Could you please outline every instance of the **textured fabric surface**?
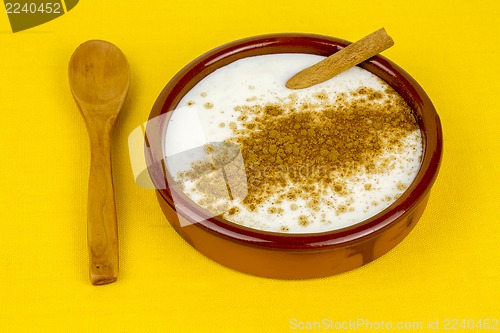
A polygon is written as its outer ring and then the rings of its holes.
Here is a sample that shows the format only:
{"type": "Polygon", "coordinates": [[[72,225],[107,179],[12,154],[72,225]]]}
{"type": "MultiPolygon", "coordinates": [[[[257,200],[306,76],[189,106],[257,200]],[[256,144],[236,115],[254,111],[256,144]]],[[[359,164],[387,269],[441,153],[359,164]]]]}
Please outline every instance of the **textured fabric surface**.
{"type": "Polygon", "coordinates": [[[82,0],[70,12],[50,22],[23,32],[11,33],[6,13],[0,11],[0,110],[2,118],[0,143],[0,332],[31,331],[55,332],[226,332],[277,332],[317,330],[375,330],[377,325],[407,323],[407,330],[425,330],[437,323],[441,330],[465,323],[495,324],[500,331],[500,267],[498,203],[499,167],[500,74],[499,5],[497,1],[335,1],[260,1],[243,2],[207,1],[110,1],[82,0]],[[395,46],[383,53],[411,74],[424,87],[438,110],[443,126],[445,147],[442,166],[425,212],[415,229],[401,244],[380,259],[357,270],[327,278],[305,281],[280,281],[246,275],[221,266],[194,250],[173,230],[163,216],[152,190],[138,188],[132,175],[127,146],[128,135],[147,118],[157,95],[172,76],[192,59],[218,45],[247,36],[275,32],[310,32],[355,40],[383,26],[395,40],[395,46]],[[114,135],[113,161],[120,244],[120,274],[117,283],[99,287],[91,286],[88,277],[88,257],[86,239],[86,211],[89,151],[86,129],[68,87],[67,68],[72,51],[87,39],[106,39],[118,45],[128,58],[132,73],[131,90],[114,135]]]}

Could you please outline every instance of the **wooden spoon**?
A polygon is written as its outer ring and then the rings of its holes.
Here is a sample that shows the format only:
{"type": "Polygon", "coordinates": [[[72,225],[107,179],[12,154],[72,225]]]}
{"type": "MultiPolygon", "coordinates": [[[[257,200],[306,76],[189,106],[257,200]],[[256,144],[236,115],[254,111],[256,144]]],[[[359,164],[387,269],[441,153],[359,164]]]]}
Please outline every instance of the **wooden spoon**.
{"type": "Polygon", "coordinates": [[[349,45],[339,51],[317,63],[312,66],[305,69],[295,75],[286,82],[286,87],[290,89],[299,89],[309,87],[325,81],[346,70],[376,55],[386,49],[394,45],[394,41],[386,32],[384,28],[382,28],[349,45]]]}
{"type": "Polygon", "coordinates": [[[128,91],[130,79],[130,72],[128,63],[122,52],[115,46],[109,42],[97,40],[91,40],[80,45],[74,52],[69,63],[69,81],[72,93],[84,118],[90,140],[91,154],[88,193],[87,233],[90,258],[90,277],[92,284],[97,285],[112,283],[117,280],[118,266],[118,243],[116,213],[112,177],[111,150],[112,135],[118,116],[123,105],[128,91]]]}

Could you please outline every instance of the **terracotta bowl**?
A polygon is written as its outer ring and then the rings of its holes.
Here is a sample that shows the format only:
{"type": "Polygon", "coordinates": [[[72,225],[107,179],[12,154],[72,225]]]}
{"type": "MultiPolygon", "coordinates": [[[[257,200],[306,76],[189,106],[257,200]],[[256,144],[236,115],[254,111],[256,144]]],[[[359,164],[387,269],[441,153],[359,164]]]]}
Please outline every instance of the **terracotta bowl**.
{"type": "Polygon", "coordinates": [[[221,46],[206,53],[185,66],[165,87],[158,98],[151,112],[147,128],[146,153],[149,174],[155,186],[158,200],[166,218],[179,234],[196,249],[210,258],[224,265],[249,274],[273,278],[298,279],[324,277],[353,269],[368,263],[388,252],[405,238],[417,223],[425,208],[440,165],[442,150],[442,132],[439,118],[431,101],[419,84],[401,68],[382,56],[374,57],[359,65],[381,78],[396,90],[413,109],[422,132],[424,147],[421,167],[414,181],[400,198],[387,208],[376,215],[355,225],[341,229],[322,233],[294,234],[261,231],[241,226],[219,217],[211,217],[200,207],[192,201],[176,186],[164,186],[174,182],[164,166],[164,141],[168,120],[182,97],[197,83],[213,71],[241,58],[257,55],[279,53],[304,53],[328,56],[350,43],[337,38],[306,34],[273,34],[243,39],[221,46]],[[159,118],[161,122],[150,122],[159,118]]]}

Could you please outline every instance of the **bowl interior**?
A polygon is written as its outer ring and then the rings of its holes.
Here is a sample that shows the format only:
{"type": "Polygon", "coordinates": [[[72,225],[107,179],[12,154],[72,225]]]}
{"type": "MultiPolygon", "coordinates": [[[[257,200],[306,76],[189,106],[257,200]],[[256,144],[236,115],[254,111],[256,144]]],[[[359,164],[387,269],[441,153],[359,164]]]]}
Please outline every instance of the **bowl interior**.
{"type": "Polygon", "coordinates": [[[351,226],[341,229],[320,233],[290,234],[262,231],[245,227],[218,217],[209,217],[210,214],[193,202],[176,186],[164,186],[166,180],[170,185],[175,183],[162,162],[165,133],[170,115],[184,95],[195,85],[212,72],[238,59],[257,55],[279,53],[304,53],[328,56],[346,46],[350,43],[337,38],[306,34],[275,34],[248,38],[227,44],[210,51],[196,59],[181,70],[167,85],[158,98],[151,112],[150,120],[162,115],[160,124],[156,124],[152,129],[147,131],[147,155],[150,175],[161,197],[179,214],[188,220],[199,221],[195,225],[229,237],[243,238],[252,241],[264,241],[270,244],[295,244],[294,246],[316,243],[336,244],[355,239],[382,229],[411,211],[427,194],[436,177],[440,162],[442,146],[442,136],[439,118],[433,105],[426,93],[412,77],[397,65],[382,56],[376,56],[359,65],[382,79],[398,92],[413,110],[422,133],[424,150],[420,169],[413,182],[401,196],[391,205],[373,217],[351,226]],[[175,196],[175,207],[172,201],[175,196]]]}

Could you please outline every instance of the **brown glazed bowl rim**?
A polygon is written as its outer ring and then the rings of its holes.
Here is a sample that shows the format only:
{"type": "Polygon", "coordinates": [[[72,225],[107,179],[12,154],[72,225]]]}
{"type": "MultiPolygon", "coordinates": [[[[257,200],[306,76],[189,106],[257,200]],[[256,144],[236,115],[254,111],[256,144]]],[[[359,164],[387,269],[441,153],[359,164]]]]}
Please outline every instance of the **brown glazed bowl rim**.
{"type": "Polygon", "coordinates": [[[315,250],[343,246],[349,243],[353,244],[381,233],[389,226],[412,212],[427,195],[435,181],[441,161],[442,149],[442,132],[439,117],[430,99],[422,88],[412,77],[396,64],[384,57],[379,55],[364,62],[359,66],[377,75],[394,88],[406,101],[414,111],[422,133],[424,149],[420,168],[413,182],[401,196],[387,208],[370,218],[353,225],[340,229],[318,233],[297,233],[291,234],[258,230],[242,226],[219,217],[209,217],[208,213],[192,201],[176,186],[162,186],[167,180],[174,182],[162,164],[165,133],[170,116],[182,97],[198,82],[213,71],[238,59],[256,55],[278,53],[307,53],[328,56],[351,43],[338,38],[313,34],[291,33],[281,33],[256,36],[234,41],[211,50],[192,61],[177,73],[164,88],[153,106],[147,126],[155,118],[162,115],[162,124],[151,131],[147,128],[146,157],[149,174],[161,198],[177,213],[189,221],[198,221],[193,226],[227,239],[247,245],[279,250],[315,250]],[[171,191],[175,191],[176,205],[174,205],[171,191]]]}

